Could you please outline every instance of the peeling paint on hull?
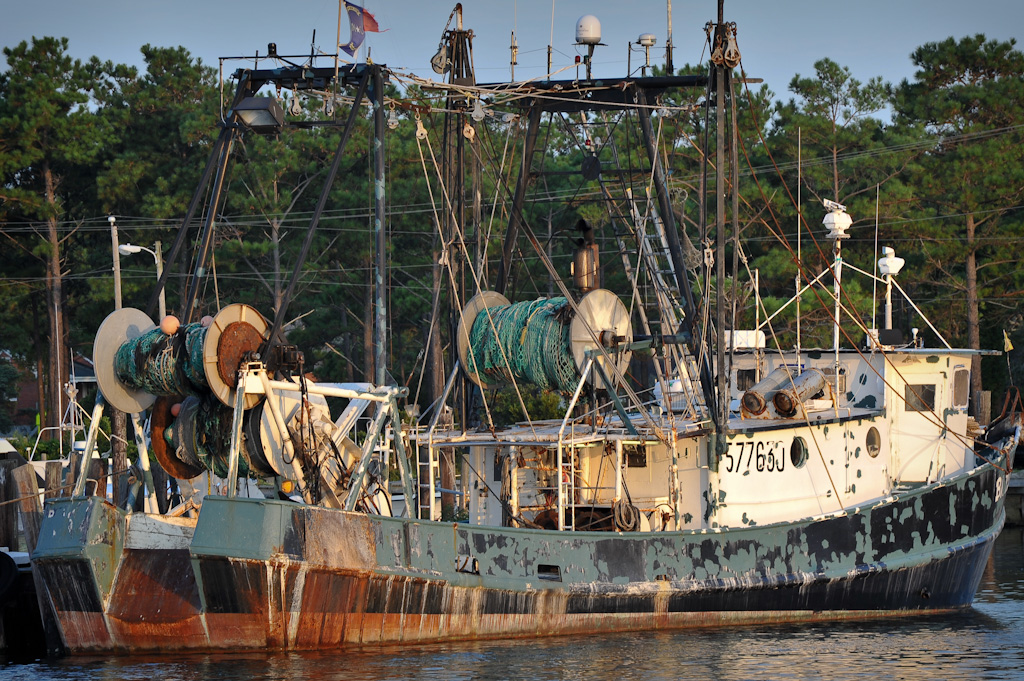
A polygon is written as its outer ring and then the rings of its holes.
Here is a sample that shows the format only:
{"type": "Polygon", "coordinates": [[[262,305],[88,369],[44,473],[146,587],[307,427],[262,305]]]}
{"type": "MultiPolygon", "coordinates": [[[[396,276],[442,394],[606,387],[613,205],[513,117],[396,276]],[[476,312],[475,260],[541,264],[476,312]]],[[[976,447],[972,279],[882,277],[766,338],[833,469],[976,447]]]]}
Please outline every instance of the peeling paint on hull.
{"type": "Polygon", "coordinates": [[[198,641],[206,636],[198,594],[188,548],[127,548],[126,541],[128,514],[95,496],[81,499],[59,499],[48,503],[40,540],[34,559],[50,595],[66,646],[73,652],[113,650],[155,650],[180,647],[175,640],[198,641]]]}
{"type": "MultiPolygon", "coordinates": [[[[529,594],[428,583],[411,578],[355,575],[317,571],[308,573],[299,612],[277,607],[272,598],[259,601],[261,606],[250,612],[210,613],[211,648],[325,649],[359,645],[582,634],[617,631],[688,628],[759,623],[856,619],[955,609],[969,605],[991,548],[990,540],[936,563],[912,569],[871,572],[846,580],[824,579],[805,584],[755,589],[725,589],[679,594],[576,596],[549,591],[529,594]],[[293,617],[298,619],[297,637],[283,637],[293,617]],[[927,601],[919,595],[926,585],[930,592],[927,601]],[[892,594],[906,594],[893,603],[892,594]],[[268,626],[275,620],[285,627],[268,626]]],[[[217,560],[203,566],[211,590],[227,588],[264,567],[254,562],[217,560]]],[[[279,572],[272,579],[292,581],[279,572]]]]}
{"type": "Polygon", "coordinates": [[[89,562],[81,559],[46,560],[39,563],[47,584],[61,584],[61,589],[49,589],[64,637],[70,650],[78,651],[101,650],[151,650],[178,647],[174,640],[198,641],[206,636],[201,614],[198,591],[195,584],[188,551],[125,550],[112,591],[102,604],[96,589],[90,589],[89,562]]]}
{"type": "Polygon", "coordinates": [[[703,532],[651,533],[565,533],[402,520],[272,501],[207,497],[189,551],[151,555],[125,550],[113,589],[105,598],[87,552],[51,551],[41,561],[50,588],[73,579],[78,585],[65,597],[54,599],[69,648],[75,651],[200,649],[326,649],[376,644],[539,636],[779,622],[837,620],[934,612],[970,606],[1003,517],[1004,475],[986,466],[965,477],[910,492],[897,499],[843,515],[782,524],[703,532]],[[475,558],[476,573],[457,571],[464,557],[475,558]]]}

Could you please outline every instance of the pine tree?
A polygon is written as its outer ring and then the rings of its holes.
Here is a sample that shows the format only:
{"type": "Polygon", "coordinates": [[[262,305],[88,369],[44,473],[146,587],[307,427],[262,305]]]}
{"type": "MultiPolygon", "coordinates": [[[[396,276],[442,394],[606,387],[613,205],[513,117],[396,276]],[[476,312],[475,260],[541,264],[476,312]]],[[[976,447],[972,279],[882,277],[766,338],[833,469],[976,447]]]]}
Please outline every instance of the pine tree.
{"type": "MultiPolygon", "coordinates": [[[[976,350],[982,347],[981,315],[986,312],[986,325],[998,330],[998,317],[1014,311],[1014,305],[988,305],[985,296],[1010,300],[1024,289],[1018,255],[1009,244],[1022,236],[1022,221],[1012,213],[1024,194],[1024,142],[1020,126],[1024,123],[1024,78],[1024,55],[1014,47],[1015,41],[999,42],[977,35],[957,40],[951,38],[919,47],[911,56],[917,70],[913,80],[900,83],[895,104],[898,115],[905,123],[923,125],[934,137],[934,145],[923,159],[920,171],[913,179],[922,207],[947,218],[924,227],[920,233],[940,296],[955,291],[946,301],[956,310],[962,294],[967,320],[967,344],[976,350]]],[[[981,358],[975,355],[972,364],[972,391],[982,389],[981,358]]]]}
{"type": "Polygon", "coordinates": [[[68,40],[44,36],[3,50],[8,67],[0,78],[0,218],[29,222],[38,238],[34,243],[22,239],[13,241],[44,264],[48,337],[44,426],[59,426],[63,386],[67,379],[70,356],[68,351],[69,325],[67,319],[63,244],[68,235],[61,233],[60,224],[70,218],[78,199],[73,193],[83,185],[75,182],[75,176],[94,162],[104,145],[106,131],[89,105],[100,67],[95,60],[86,64],[67,55],[68,40]]]}

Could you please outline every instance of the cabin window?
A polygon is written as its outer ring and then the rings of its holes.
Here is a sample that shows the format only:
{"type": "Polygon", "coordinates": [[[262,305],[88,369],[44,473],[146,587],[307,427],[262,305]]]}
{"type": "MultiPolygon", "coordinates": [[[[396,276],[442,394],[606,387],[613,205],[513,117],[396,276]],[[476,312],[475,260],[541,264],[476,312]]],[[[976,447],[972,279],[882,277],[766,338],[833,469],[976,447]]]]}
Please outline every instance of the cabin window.
{"type": "Polygon", "coordinates": [[[756,369],[738,369],[736,376],[736,387],[739,392],[745,392],[751,388],[756,384],[756,369]]]}
{"type": "Polygon", "coordinates": [[[806,443],[802,437],[794,437],[790,451],[790,457],[792,465],[796,468],[800,468],[804,466],[808,458],[808,451],[806,443]]]}
{"type": "Polygon", "coordinates": [[[933,411],[935,407],[935,400],[936,386],[933,384],[907,384],[905,387],[905,411],[933,411]]]}
{"type": "Polygon", "coordinates": [[[623,452],[627,468],[646,468],[648,464],[647,459],[647,451],[645,445],[624,445],[623,452]]]}
{"type": "Polygon", "coordinates": [[[539,579],[549,581],[561,581],[560,571],[560,567],[556,565],[552,565],[538,564],[537,569],[537,575],[539,579]]]}
{"type": "Polygon", "coordinates": [[[969,397],[970,372],[967,368],[957,367],[954,373],[953,406],[957,408],[967,408],[969,397]]]}
{"type": "Polygon", "coordinates": [[[873,458],[877,457],[880,452],[881,446],[881,439],[879,431],[874,427],[872,426],[867,433],[866,442],[866,448],[869,456],[873,458]]]}

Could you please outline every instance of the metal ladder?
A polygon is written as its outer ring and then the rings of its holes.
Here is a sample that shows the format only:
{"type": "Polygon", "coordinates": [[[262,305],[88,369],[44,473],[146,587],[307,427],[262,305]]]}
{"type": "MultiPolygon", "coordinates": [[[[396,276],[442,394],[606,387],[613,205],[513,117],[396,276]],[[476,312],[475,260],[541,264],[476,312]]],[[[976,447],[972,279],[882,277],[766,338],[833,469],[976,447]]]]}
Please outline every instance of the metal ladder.
{"type": "MultiPolygon", "coordinates": [[[[417,517],[422,520],[435,520],[435,475],[435,465],[437,461],[434,447],[430,445],[424,447],[417,447],[418,452],[417,459],[417,501],[417,517]]],[[[410,499],[407,503],[411,503],[410,499]]]]}
{"type": "MultiPolygon", "coordinates": [[[[626,190],[640,253],[640,260],[648,271],[661,315],[661,330],[664,335],[674,334],[679,329],[683,312],[679,303],[680,297],[675,268],[671,257],[663,222],[652,204],[649,189],[646,197],[649,216],[641,214],[634,201],[631,190],[626,190]]],[[[702,392],[699,388],[699,374],[695,359],[683,343],[667,345],[667,358],[664,370],[666,376],[679,376],[682,381],[691,406],[696,415],[707,415],[707,408],[702,392]]]]}

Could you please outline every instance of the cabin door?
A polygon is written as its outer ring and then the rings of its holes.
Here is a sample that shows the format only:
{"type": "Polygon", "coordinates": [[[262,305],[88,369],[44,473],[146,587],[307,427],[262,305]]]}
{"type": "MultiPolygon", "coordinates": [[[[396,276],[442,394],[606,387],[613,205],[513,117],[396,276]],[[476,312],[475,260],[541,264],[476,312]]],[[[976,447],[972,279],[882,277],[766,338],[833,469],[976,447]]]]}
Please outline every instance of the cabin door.
{"type": "Polygon", "coordinates": [[[944,428],[942,417],[943,406],[948,402],[944,372],[917,373],[904,371],[904,382],[894,381],[894,388],[903,388],[893,401],[894,427],[893,439],[895,482],[919,482],[934,481],[940,474],[941,454],[944,450],[944,428]]]}

